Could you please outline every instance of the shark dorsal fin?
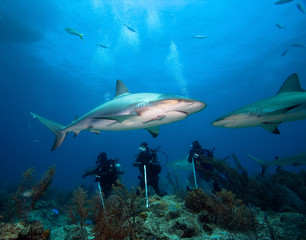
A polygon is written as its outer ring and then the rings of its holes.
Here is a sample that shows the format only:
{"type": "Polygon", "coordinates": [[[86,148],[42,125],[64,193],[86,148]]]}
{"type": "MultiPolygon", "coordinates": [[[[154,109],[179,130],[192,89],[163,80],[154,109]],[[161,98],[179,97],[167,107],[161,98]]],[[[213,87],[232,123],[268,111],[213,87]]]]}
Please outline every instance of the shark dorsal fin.
{"type": "Polygon", "coordinates": [[[126,86],[125,85],[121,80],[117,80],[116,89],[116,93],[115,97],[118,97],[120,95],[130,93],[126,86]]]}
{"type": "Polygon", "coordinates": [[[301,88],[299,79],[297,74],[295,73],[294,73],[288,77],[285,81],[280,89],[277,94],[285,92],[300,92],[305,91],[301,88]]]}

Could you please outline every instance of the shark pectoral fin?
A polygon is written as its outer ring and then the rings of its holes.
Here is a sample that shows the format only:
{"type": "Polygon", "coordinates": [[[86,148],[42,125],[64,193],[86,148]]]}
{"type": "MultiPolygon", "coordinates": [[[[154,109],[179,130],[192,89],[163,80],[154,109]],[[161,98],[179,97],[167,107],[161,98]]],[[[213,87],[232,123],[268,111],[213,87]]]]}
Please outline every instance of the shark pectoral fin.
{"type": "Polygon", "coordinates": [[[150,134],[154,137],[157,137],[159,134],[159,126],[155,126],[157,127],[146,128],[147,131],[151,133],[150,134]]]}
{"type": "Polygon", "coordinates": [[[73,131],[74,133],[73,137],[75,138],[80,132],[81,131],[73,131]]]}
{"type": "Polygon", "coordinates": [[[102,131],[101,130],[97,130],[93,129],[88,131],[98,134],[102,131]]]}
{"type": "Polygon", "coordinates": [[[125,121],[130,118],[137,116],[136,112],[131,114],[121,115],[112,115],[104,116],[94,117],[91,119],[100,119],[113,120],[121,123],[125,121]]]}
{"type": "Polygon", "coordinates": [[[278,127],[279,123],[262,123],[264,124],[260,126],[262,127],[266,130],[274,134],[280,134],[278,127]]]}

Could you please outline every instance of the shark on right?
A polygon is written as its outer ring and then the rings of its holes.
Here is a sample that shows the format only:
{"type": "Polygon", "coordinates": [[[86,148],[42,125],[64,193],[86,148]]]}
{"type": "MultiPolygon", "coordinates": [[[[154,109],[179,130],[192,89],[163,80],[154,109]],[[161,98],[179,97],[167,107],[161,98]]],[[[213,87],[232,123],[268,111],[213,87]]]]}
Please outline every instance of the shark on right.
{"type": "Polygon", "coordinates": [[[293,72],[285,81],[275,96],[252,103],[231,112],[219,118],[211,124],[216,127],[237,128],[254,127],[259,126],[274,134],[279,134],[278,125],[284,122],[306,119],[306,91],[301,88],[299,79],[297,74],[293,72]]]}

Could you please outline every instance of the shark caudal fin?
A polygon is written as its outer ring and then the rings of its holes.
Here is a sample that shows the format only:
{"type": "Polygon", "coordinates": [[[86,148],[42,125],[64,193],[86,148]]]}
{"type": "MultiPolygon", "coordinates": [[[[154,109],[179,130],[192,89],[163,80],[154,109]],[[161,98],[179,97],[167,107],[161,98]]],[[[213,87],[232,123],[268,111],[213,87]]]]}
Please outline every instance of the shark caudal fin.
{"type": "Polygon", "coordinates": [[[54,143],[51,150],[52,151],[59,147],[61,145],[65,138],[67,134],[67,132],[65,132],[62,130],[65,126],[61,124],[57,123],[42,117],[36,114],[31,112],[31,115],[35,118],[36,118],[47,127],[55,134],[55,138],[54,143]]]}
{"type": "Polygon", "coordinates": [[[267,169],[270,165],[270,163],[261,159],[255,157],[247,153],[245,153],[247,156],[259,164],[262,168],[261,176],[263,176],[267,169]]]}

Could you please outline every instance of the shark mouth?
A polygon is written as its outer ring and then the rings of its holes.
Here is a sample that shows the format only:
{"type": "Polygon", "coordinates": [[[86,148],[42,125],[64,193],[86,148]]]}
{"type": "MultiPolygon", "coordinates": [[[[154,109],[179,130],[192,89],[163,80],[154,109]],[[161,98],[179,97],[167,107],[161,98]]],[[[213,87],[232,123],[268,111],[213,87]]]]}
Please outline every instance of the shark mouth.
{"type": "Polygon", "coordinates": [[[187,117],[189,114],[187,112],[179,110],[175,110],[174,112],[178,112],[186,115],[187,117]]]}

